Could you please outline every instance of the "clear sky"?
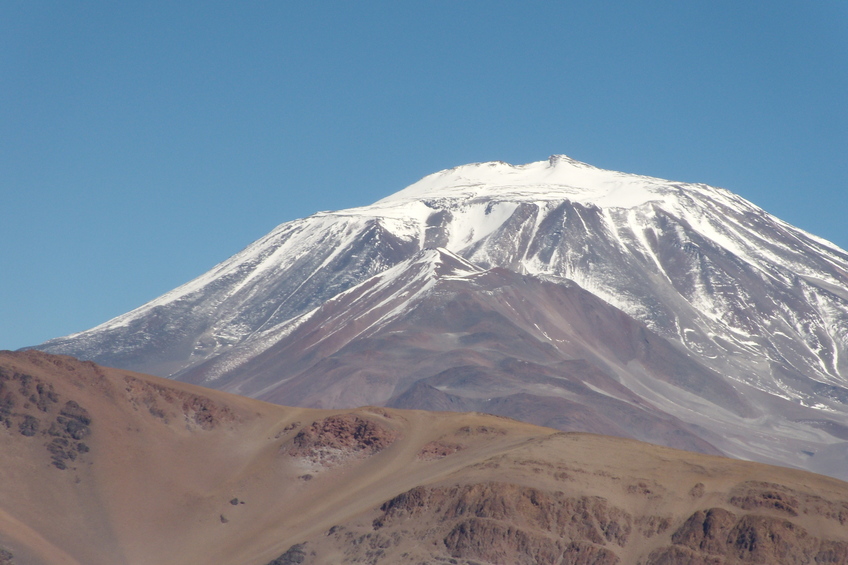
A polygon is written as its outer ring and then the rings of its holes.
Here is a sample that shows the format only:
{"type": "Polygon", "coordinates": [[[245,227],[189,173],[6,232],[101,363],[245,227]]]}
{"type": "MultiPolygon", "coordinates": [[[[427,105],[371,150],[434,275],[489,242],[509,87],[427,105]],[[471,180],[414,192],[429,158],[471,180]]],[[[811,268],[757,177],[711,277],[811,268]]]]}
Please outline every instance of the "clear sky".
{"type": "Polygon", "coordinates": [[[282,223],[317,211],[366,205],[435,171],[470,162],[500,160],[519,165],[562,153],[600,167],[726,187],[781,218],[847,248],[848,239],[848,4],[843,0],[747,2],[616,1],[226,2],[124,2],[3,0],[0,11],[0,349],[13,349],[89,328],[140,305],[202,273],[282,223]]]}

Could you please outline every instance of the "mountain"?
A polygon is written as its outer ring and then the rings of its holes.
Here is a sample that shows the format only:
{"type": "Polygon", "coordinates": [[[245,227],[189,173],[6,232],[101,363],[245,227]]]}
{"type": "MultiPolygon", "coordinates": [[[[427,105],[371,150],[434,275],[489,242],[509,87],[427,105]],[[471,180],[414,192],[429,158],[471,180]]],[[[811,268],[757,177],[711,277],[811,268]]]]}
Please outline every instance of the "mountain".
{"type": "Polygon", "coordinates": [[[0,353],[0,561],[4,565],[192,565],[196,563],[258,565],[365,563],[376,565],[439,563],[478,565],[550,563],[576,564],[761,563],[848,563],[848,483],[808,472],[676,450],[620,438],[561,432],[491,415],[387,409],[325,410],[283,407],[188,384],[33,351],[0,353]]]}
{"type": "Polygon", "coordinates": [[[499,162],[468,165],[436,173],[370,206],[315,215],[283,225],[201,277],[133,311],[90,330],[44,343],[40,349],[228,390],[281,403],[330,408],[370,405],[486,411],[571,430],[613,434],[673,446],[798,467],[848,479],[848,252],[789,225],[726,190],[599,169],[561,155],[546,161],[517,166],[499,162]]]}

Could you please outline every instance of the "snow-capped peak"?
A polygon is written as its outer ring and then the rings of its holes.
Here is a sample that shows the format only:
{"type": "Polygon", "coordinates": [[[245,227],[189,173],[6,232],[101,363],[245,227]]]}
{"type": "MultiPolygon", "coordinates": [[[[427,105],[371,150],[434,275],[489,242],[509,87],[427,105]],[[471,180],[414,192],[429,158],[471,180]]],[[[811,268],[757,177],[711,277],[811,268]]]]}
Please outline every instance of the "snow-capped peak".
{"type": "Polygon", "coordinates": [[[383,207],[417,200],[494,198],[518,201],[568,200],[605,207],[628,208],[635,207],[650,201],[663,201],[679,189],[679,183],[655,178],[617,172],[598,168],[562,155],[554,155],[547,160],[521,165],[513,165],[500,161],[469,164],[441,171],[427,176],[406,188],[375,203],[375,207],[383,207]]]}

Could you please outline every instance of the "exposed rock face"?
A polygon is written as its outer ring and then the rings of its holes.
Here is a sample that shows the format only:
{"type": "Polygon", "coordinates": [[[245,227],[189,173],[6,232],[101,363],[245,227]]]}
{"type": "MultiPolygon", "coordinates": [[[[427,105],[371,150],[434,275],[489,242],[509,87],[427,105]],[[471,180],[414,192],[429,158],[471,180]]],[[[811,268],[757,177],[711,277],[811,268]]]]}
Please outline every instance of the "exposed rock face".
{"type": "Polygon", "coordinates": [[[297,565],[303,563],[307,556],[305,548],[307,544],[296,544],[279,557],[268,563],[267,565],[297,565]]]}
{"type": "MultiPolygon", "coordinates": [[[[568,496],[562,492],[499,482],[491,482],[441,487],[416,487],[385,502],[373,524],[374,533],[358,537],[337,527],[328,534],[340,542],[352,544],[345,553],[352,563],[392,563],[391,551],[404,539],[419,539],[430,551],[431,562],[527,565],[545,563],[584,565],[613,565],[638,562],[647,565],[722,565],[760,563],[792,565],[814,563],[848,563],[848,542],[811,532],[799,524],[773,514],[796,515],[814,513],[838,524],[841,516],[833,509],[842,507],[843,501],[830,502],[831,507],[822,506],[822,499],[781,485],[748,481],[735,486],[727,500],[736,507],[741,502],[737,493],[746,492],[760,500],[794,501],[794,514],[781,504],[751,506],[759,512],[739,514],[718,506],[695,511],[684,520],[654,515],[634,515],[599,496],[568,496]]],[[[629,485],[626,491],[647,500],[661,498],[644,481],[629,485]]]]}
{"type": "Polygon", "coordinates": [[[289,455],[322,466],[333,466],[351,459],[363,458],[377,453],[390,445],[399,437],[398,433],[384,425],[352,413],[332,416],[316,422],[301,431],[292,439],[291,443],[284,451],[289,455]]]}
{"type": "Polygon", "coordinates": [[[802,527],[786,519],[763,515],[751,514],[740,516],[719,508],[695,512],[670,538],[674,546],[654,551],[648,558],[647,565],[660,565],[678,563],[728,564],[733,563],[772,563],[789,565],[815,563],[848,563],[848,542],[823,539],[809,532],[802,527]]]}
{"type": "Polygon", "coordinates": [[[554,539],[492,520],[477,518],[469,518],[456,525],[442,541],[450,556],[461,558],[472,558],[492,562],[507,561],[523,565],[531,565],[537,563],[555,563],[563,552],[554,539]]]}
{"type": "Polygon", "coordinates": [[[757,510],[762,509],[775,511],[785,516],[793,517],[802,514],[814,513],[836,521],[843,525],[848,525],[848,501],[828,500],[814,494],[798,492],[783,485],[760,481],[747,481],[738,485],[731,491],[729,502],[733,505],[744,510],[757,510]]]}
{"type": "Polygon", "coordinates": [[[462,444],[445,442],[440,440],[436,440],[425,445],[418,454],[418,458],[422,460],[432,460],[441,459],[459,451],[463,448],[462,444]]]}
{"type": "Polygon", "coordinates": [[[137,410],[143,407],[152,415],[167,423],[171,421],[184,421],[187,427],[211,430],[223,423],[233,422],[237,419],[231,408],[217,403],[208,397],[203,395],[188,393],[171,387],[155,384],[130,376],[124,376],[126,397],[137,410]]]}
{"type": "Polygon", "coordinates": [[[71,466],[81,457],[90,451],[88,445],[81,441],[91,434],[92,419],[87,410],[73,400],[69,400],[59,409],[60,396],[55,390],[53,384],[33,375],[0,367],[0,427],[10,431],[14,427],[20,435],[29,438],[42,440],[53,466],[62,471],[71,466]]]}
{"type": "Polygon", "coordinates": [[[619,563],[619,557],[606,546],[625,546],[633,530],[633,519],[631,515],[600,497],[567,497],[561,492],[552,492],[506,483],[485,483],[445,488],[415,488],[381,505],[382,515],[373,522],[376,530],[401,523],[434,522],[438,524],[440,544],[451,557],[458,559],[474,559],[492,563],[559,563],[562,558],[565,563],[619,563]]]}
{"type": "Polygon", "coordinates": [[[695,551],[710,554],[723,554],[726,550],[727,537],[736,520],[736,515],[720,508],[714,508],[706,511],[697,511],[687,520],[685,524],[672,535],[672,542],[676,545],[687,547],[695,551]]]}
{"type": "Polygon", "coordinates": [[[437,511],[443,520],[460,520],[471,517],[525,524],[530,528],[542,530],[560,537],[567,536],[575,541],[585,541],[601,544],[609,542],[624,546],[632,529],[632,518],[627,512],[612,506],[605,499],[598,497],[567,498],[561,493],[553,493],[516,485],[495,483],[485,483],[445,489],[433,489],[417,488],[385,503],[381,508],[384,513],[375,523],[375,527],[382,527],[401,517],[437,511]]]}

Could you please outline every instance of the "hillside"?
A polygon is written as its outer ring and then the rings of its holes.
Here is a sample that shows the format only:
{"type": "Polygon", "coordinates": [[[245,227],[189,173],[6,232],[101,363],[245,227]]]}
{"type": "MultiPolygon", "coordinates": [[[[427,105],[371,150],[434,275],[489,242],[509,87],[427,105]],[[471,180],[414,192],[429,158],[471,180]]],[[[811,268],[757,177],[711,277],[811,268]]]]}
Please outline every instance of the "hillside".
{"type": "Polygon", "coordinates": [[[0,528],[0,562],[21,565],[173,564],[459,563],[466,565],[529,563],[848,563],[848,483],[810,473],[676,450],[625,439],[558,431],[478,413],[427,412],[368,407],[351,410],[321,410],[283,407],[181,383],[32,351],[0,354],[0,528]]]}

